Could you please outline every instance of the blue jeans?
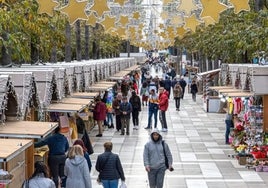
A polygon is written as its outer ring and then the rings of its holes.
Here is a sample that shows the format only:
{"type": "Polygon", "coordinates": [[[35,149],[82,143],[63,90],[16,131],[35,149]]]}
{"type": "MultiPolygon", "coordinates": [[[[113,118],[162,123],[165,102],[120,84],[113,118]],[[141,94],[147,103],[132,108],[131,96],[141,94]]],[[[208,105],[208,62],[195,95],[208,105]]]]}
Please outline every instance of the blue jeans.
{"type": "Polygon", "coordinates": [[[113,114],[112,113],[108,113],[106,114],[107,118],[107,124],[109,125],[113,124],[113,114]]]}
{"type": "Polygon", "coordinates": [[[225,120],[226,127],[225,138],[225,143],[228,144],[229,144],[229,136],[231,127],[233,127],[233,121],[231,120],[225,120]]]}
{"type": "Polygon", "coordinates": [[[101,180],[102,184],[104,188],[118,188],[118,186],[119,180],[117,179],[113,180],[101,180]]]}
{"type": "Polygon", "coordinates": [[[152,117],[154,114],[154,128],[157,128],[157,115],[158,109],[150,110],[149,108],[148,122],[148,126],[146,127],[152,127],[152,117]]]}

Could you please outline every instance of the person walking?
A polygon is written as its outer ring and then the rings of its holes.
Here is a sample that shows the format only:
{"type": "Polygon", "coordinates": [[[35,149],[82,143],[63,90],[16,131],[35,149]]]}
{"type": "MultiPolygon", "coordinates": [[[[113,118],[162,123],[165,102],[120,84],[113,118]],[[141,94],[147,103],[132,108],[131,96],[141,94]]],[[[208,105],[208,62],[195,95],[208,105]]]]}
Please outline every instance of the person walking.
{"type": "Polygon", "coordinates": [[[226,110],[225,121],[226,128],[225,135],[225,144],[230,144],[229,140],[229,136],[231,128],[234,127],[233,120],[233,105],[234,107],[232,100],[233,99],[228,99],[227,102],[227,108],[224,108],[225,112],[226,110]]]}
{"type": "Polygon", "coordinates": [[[135,91],[132,91],[132,95],[129,101],[132,106],[132,114],[133,128],[134,130],[138,130],[139,126],[139,113],[141,110],[141,102],[140,98],[136,93],[135,91]]]}
{"type": "Polygon", "coordinates": [[[150,135],[150,140],[145,144],[143,154],[143,159],[145,170],[147,171],[149,183],[150,188],[161,188],[163,187],[165,172],[168,168],[171,172],[172,171],[174,170],[172,166],[173,160],[171,152],[167,143],[163,141],[163,139],[158,129],[153,129],[150,135]]]}
{"type": "Polygon", "coordinates": [[[149,100],[148,117],[148,122],[147,127],[144,128],[147,129],[151,129],[152,127],[152,116],[154,116],[154,128],[157,128],[157,119],[158,107],[159,99],[158,101],[158,96],[153,88],[150,92],[149,100]]]}
{"type": "Polygon", "coordinates": [[[143,82],[142,85],[142,86],[140,90],[140,94],[142,97],[142,106],[146,105],[146,107],[148,103],[149,91],[147,82],[143,82]]]}
{"type": "Polygon", "coordinates": [[[180,78],[179,82],[183,90],[183,92],[181,98],[182,100],[184,98],[185,90],[187,84],[185,80],[184,81],[184,76],[181,76],[181,80],[180,78]]]}
{"type": "Polygon", "coordinates": [[[113,153],[112,152],[113,145],[112,142],[105,142],[104,145],[104,153],[98,155],[95,168],[99,173],[99,180],[102,184],[104,188],[118,188],[119,179],[121,179],[121,181],[125,181],[125,178],[123,168],[120,159],[118,155],[113,153]]]}
{"type": "Polygon", "coordinates": [[[118,93],[116,97],[113,101],[112,103],[112,107],[114,111],[116,122],[116,129],[118,132],[121,128],[121,113],[119,107],[120,109],[120,105],[122,100],[122,93],[118,93]]]}
{"type": "Polygon", "coordinates": [[[168,131],[166,119],[166,112],[168,108],[169,101],[168,96],[168,92],[162,87],[160,88],[159,89],[159,117],[162,127],[162,132],[166,132],[168,131]]]}
{"type": "Polygon", "coordinates": [[[121,102],[120,105],[119,109],[121,113],[121,135],[124,135],[125,133],[125,127],[126,129],[126,135],[129,135],[130,116],[130,115],[132,111],[132,105],[128,102],[127,97],[128,96],[123,96],[122,100],[122,104],[121,102]]]}
{"type": "Polygon", "coordinates": [[[173,92],[173,98],[174,96],[176,110],[179,111],[180,109],[180,100],[183,92],[182,87],[181,87],[179,82],[177,82],[174,87],[173,92]]]}
{"type": "Polygon", "coordinates": [[[84,157],[83,148],[79,145],[75,145],[70,148],[70,149],[68,153],[68,158],[67,158],[65,163],[64,172],[67,177],[66,183],[66,187],[64,188],[75,188],[73,187],[82,188],[92,188],[90,172],[89,171],[86,159],[84,157]]]}
{"type": "Polygon", "coordinates": [[[102,102],[100,96],[98,96],[97,98],[96,96],[95,102],[96,102],[93,112],[93,116],[95,121],[97,121],[98,129],[99,133],[95,136],[98,137],[102,137],[103,129],[104,120],[106,119],[106,106],[104,102],[102,102]]]}
{"type": "Polygon", "coordinates": [[[22,188],[56,188],[56,186],[54,182],[49,177],[49,173],[48,168],[44,163],[40,161],[36,161],[34,165],[34,170],[35,168],[33,175],[28,179],[30,180],[25,180],[22,186],[22,188]]]}
{"type": "Polygon", "coordinates": [[[92,165],[89,154],[87,151],[87,148],[86,148],[84,143],[83,140],[79,139],[77,139],[74,143],[73,145],[80,145],[82,147],[84,156],[87,162],[89,170],[90,173],[91,171],[92,165]]]}
{"type": "Polygon", "coordinates": [[[59,178],[64,179],[65,179],[64,174],[64,168],[66,157],[65,152],[67,152],[69,148],[69,144],[67,139],[64,135],[60,133],[60,127],[58,126],[55,130],[54,134],[40,141],[35,143],[34,146],[36,148],[41,147],[47,145],[49,149],[48,160],[48,164],[50,171],[50,173],[56,186],[60,185],[59,184],[59,178]]]}
{"type": "Polygon", "coordinates": [[[79,138],[81,139],[86,131],[86,127],[84,121],[79,115],[78,113],[75,113],[74,116],[76,120],[77,131],[78,133],[78,138],[79,138]]]}
{"type": "Polygon", "coordinates": [[[190,86],[190,88],[192,96],[192,99],[195,103],[196,101],[196,95],[198,91],[198,88],[195,80],[193,80],[190,86]]]}

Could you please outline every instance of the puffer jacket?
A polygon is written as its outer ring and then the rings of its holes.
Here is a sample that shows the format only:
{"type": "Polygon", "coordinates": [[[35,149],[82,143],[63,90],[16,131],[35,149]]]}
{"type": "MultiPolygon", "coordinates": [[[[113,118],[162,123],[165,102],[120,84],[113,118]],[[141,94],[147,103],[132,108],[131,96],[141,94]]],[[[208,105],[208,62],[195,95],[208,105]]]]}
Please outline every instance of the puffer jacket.
{"type": "Polygon", "coordinates": [[[121,179],[122,181],[126,181],[125,180],[124,172],[122,167],[121,162],[118,155],[108,151],[105,151],[105,152],[101,154],[97,157],[96,166],[95,166],[97,171],[101,173],[100,174],[99,176],[101,180],[112,180],[121,179]]]}
{"type": "MultiPolygon", "coordinates": [[[[144,149],[143,155],[144,165],[145,167],[149,166],[152,169],[156,169],[161,168],[165,166],[165,159],[162,142],[163,142],[162,136],[161,135],[158,129],[153,129],[150,136],[150,141],[145,144],[144,149]],[[156,141],[153,140],[153,133],[157,133],[160,135],[158,140],[156,141]]],[[[170,151],[169,146],[164,141],[164,144],[165,150],[169,165],[172,165],[173,161],[172,155],[170,151]]]]}

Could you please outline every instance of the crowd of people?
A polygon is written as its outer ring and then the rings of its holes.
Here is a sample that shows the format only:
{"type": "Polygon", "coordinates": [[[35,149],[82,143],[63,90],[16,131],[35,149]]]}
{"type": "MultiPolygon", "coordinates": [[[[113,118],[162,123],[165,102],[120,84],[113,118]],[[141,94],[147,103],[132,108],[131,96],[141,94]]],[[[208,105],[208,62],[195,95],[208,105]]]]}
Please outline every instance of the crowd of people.
{"type": "MultiPolygon", "coordinates": [[[[117,82],[116,86],[112,89],[106,91],[101,95],[97,96],[94,101],[89,110],[93,112],[93,118],[98,130],[96,137],[101,137],[105,134],[104,130],[110,129],[114,129],[122,135],[130,135],[130,126],[132,123],[133,131],[138,130],[141,126],[139,120],[139,115],[142,110],[148,110],[148,119],[147,124],[144,128],[151,131],[150,140],[144,147],[143,157],[144,161],[144,167],[148,174],[149,184],[150,188],[162,188],[166,169],[173,171],[172,163],[173,159],[168,145],[163,139],[160,132],[168,132],[168,125],[166,119],[166,112],[169,106],[169,100],[174,97],[176,110],[179,111],[181,102],[183,100],[185,91],[187,84],[183,76],[180,77],[176,75],[175,69],[164,62],[151,64],[149,60],[142,66],[140,71],[135,71],[124,79],[117,82]],[[156,75],[152,76],[150,70],[152,66],[157,66],[157,71],[161,66],[163,74],[162,77],[156,75]],[[161,128],[157,125],[159,120],[161,124],[161,128]]],[[[39,184],[44,188],[64,187],[69,188],[73,187],[88,188],[92,187],[90,171],[92,167],[90,156],[92,153],[90,146],[90,142],[86,128],[82,118],[77,113],[72,116],[74,134],[77,134],[72,139],[72,143],[62,134],[59,127],[56,129],[54,134],[36,143],[34,147],[39,147],[47,145],[49,149],[48,165],[50,172],[49,174],[43,163],[36,163],[36,171],[30,179],[24,183],[30,187],[35,187],[37,181],[44,182],[39,184]]],[[[95,167],[99,173],[98,180],[105,188],[117,188],[120,180],[125,181],[124,171],[120,161],[120,157],[116,154],[112,153],[113,146],[112,142],[104,142],[104,153],[98,155],[95,167]]],[[[193,101],[196,101],[197,86],[195,81],[192,81],[190,88],[191,90],[193,101]]]]}

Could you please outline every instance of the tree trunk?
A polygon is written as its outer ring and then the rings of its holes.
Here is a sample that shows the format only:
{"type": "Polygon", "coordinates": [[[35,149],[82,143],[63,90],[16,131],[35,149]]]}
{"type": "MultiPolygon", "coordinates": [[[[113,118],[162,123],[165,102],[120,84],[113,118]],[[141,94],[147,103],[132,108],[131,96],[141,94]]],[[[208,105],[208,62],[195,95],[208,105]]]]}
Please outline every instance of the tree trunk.
{"type": "Polygon", "coordinates": [[[66,24],[65,32],[66,38],[65,53],[65,61],[67,62],[71,62],[72,58],[71,42],[71,27],[69,23],[66,24]]]}
{"type": "Polygon", "coordinates": [[[55,45],[52,49],[51,54],[51,60],[50,58],[51,63],[57,63],[57,49],[55,45]]]}
{"type": "Polygon", "coordinates": [[[264,6],[264,0],[255,0],[255,11],[258,12],[261,10],[263,10],[264,6]]]}
{"type": "Polygon", "coordinates": [[[81,43],[81,31],[80,20],[77,20],[75,24],[76,32],[75,31],[76,37],[76,57],[77,61],[81,61],[82,60],[82,56],[81,43]]]}
{"type": "Polygon", "coordinates": [[[89,60],[89,34],[90,36],[89,29],[89,25],[85,25],[85,60],[89,60]]]}

